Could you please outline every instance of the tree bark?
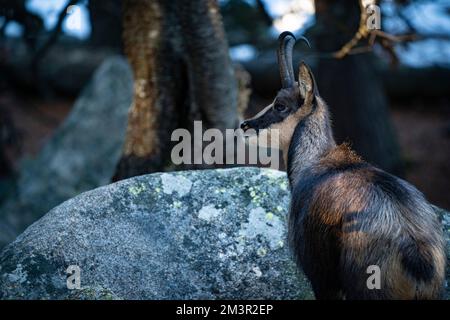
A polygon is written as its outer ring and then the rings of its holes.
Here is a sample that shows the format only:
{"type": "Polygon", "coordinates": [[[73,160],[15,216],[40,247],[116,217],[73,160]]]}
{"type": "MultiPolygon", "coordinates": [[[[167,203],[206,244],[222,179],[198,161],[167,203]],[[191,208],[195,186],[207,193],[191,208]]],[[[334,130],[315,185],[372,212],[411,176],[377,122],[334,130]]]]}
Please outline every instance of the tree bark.
{"type": "Polygon", "coordinates": [[[194,119],[203,121],[203,129],[216,128],[223,130],[237,126],[237,84],[230,58],[218,6],[215,0],[168,1],[160,0],[126,0],[124,4],[124,49],[134,72],[135,90],[133,103],[130,110],[128,129],[123,156],[118,166],[114,181],[141,174],[163,170],[170,165],[170,152],[174,144],[170,140],[172,131],[177,128],[186,128],[192,132],[194,119]]]}
{"type": "MultiPolygon", "coordinates": [[[[399,148],[390,118],[388,102],[382,83],[374,67],[374,56],[369,53],[364,54],[350,55],[342,59],[326,58],[319,58],[317,78],[321,95],[330,106],[333,118],[335,136],[338,142],[348,141],[357,152],[368,161],[390,172],[402,175],[402,165],[399,148]]],[[[316,0],[316,24],[314,32],[316,47],[319,52],[333,52],[340,49],[354,35],[358,28],[360,9],[357,1],[344,1],[316,0]]]]}

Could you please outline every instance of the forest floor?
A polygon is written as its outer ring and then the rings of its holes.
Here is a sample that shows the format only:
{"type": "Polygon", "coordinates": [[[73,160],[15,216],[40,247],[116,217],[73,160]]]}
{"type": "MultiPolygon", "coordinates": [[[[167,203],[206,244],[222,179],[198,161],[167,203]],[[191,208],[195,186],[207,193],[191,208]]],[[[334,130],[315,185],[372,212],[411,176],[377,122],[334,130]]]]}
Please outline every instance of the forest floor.
{"type": "MultiPolygon", "coordinates": [[[[406,174],[405,178],[425,194],[429,201],[450,211],[450,106],[445,98],[444,101],[433,103],[433,107],[427,107],[427,101],[415,101],[411,103],[393,103],[391,113],[405,163],[406,174]]],[[[51,100],[51,102],[33,98],[21,98],[12,94],[4,94],[0,95],[0,106],[3,112],[7,112],[19,135],[16,144],[20,141],[21,147],[19,151],[15,150],[16,145],[12,144],[7,150],[7,155],[9,160],[16,169],[21,157],[36,155],[54,131],[70,111],[74,100],[68,99],[51,100]]]]}

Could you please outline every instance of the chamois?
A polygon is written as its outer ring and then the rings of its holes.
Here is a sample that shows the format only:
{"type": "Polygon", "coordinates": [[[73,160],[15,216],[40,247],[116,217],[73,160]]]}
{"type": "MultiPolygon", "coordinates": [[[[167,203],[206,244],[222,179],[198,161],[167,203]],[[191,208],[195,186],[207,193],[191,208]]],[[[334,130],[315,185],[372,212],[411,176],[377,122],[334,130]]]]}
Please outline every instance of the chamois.
{"type": "Polygon", "coordinates": [[[266,129],[269,135],[272,130],[279,129],[279,144],[285,158],[291,193],[288,232],[289,244],[293,251],[296,262],[309,279],[316,299],[439,299],[443,293],[446,259],[442,228],[435,212],[422,193],[409,183],[382,170],[364,161],[346,144],[337,145],[333,137],[328,107],[320,96],[311,70],[303,61],[300,65],[297,83],[292,64],[292,51],[296,40],[291,32],[283,32],[279,37],[278,60],[282,86],[272,103],[252,118],[242,122],[241,127],[244,131],[252,128],[256,132],[266,129]],[[380,286],[374,288],[368,285],[372,269],[378,267],[380,286]]]}

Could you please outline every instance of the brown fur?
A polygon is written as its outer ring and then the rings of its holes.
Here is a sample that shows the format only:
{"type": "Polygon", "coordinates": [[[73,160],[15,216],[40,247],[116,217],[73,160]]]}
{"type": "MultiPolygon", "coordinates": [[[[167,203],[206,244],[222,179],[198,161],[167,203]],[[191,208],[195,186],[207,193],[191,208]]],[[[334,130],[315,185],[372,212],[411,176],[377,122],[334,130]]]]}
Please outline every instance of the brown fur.
{"type": "MultiPolygon", "coordinates": [[[[436,220],[429,217],[423,221],[415,221],[411,226],[404,226],[411,217],[405,217],[400,213],[394,215],[390,210],[401,212],[397,207],[402,207],[406,214],[411,214],[411,208],[405,208],[403,203],[387,204],[386,212],[382,214],[383,206],[382,201],[387,201],[379,191],[373,191],[378,188],[379,171],[366,163],[346,145],[340,145],[329,151],[311,169],[310,178],[298,181],[306,186],[293,189],[293,196],[306,193],[308,199],[303,199],[304,205],[293,203],[292,208],[298,210],[306,210],[303,223],[301,239],[290,239],[295,242],[303,241],[302,245],[294,244],[299,250],[297,258],[314,284],[314,280],[328,274],[325,279],[334,276],[339,279],[334,287],[316,285],[315,291],[318,298],[339,298],[343,291],[343,297],[350,299],[435,299],[441,296],[445,272],[445,256],[436,220]],[[418,255],[422,254],[434,269],[432,279],[425,281],[420,281],[409,275],[401,260],[402,253],[397,242],[401,241],[403,232],[411,228],[418,244],[418,255]],[[369,290],[366,286],[366,281],[369,276],[366,272],[368,265],[379,265],[381,269],[381,290],[369,290]],[[432,235],[421,234],[420,227],[415,226],[423,223],[432,235]],[[317,261],[324,261],[324,268],[317,268],[317,261]],[[325,178],[311,181],[324,174],[325,178]],[[312,191],[305,191],[306,187],[312,191]],[[325,253],[332,250],[334,253],[325,253]]],[[[291,228],[298,227],[298,222],[293,219],[291,228]]],[[[290,230],[291,235],[299,231],[290,230]]],[[[417,214],[413,219],[420,219],[417,214]]]]}

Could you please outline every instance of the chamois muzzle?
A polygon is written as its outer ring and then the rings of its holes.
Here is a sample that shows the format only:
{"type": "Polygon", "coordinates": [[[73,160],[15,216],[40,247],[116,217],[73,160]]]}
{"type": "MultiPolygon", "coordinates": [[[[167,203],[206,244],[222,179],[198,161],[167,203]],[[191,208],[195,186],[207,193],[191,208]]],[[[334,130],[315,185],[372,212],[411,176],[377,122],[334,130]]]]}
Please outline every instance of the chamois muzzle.
{"type": "Polygon", "coordinates": [[[245,131],[250,129],[251,128],[248,122],[249,121],[243,121],[240,126],[241,129],[245,132],[245,131]]]}
{"type": "MultiPolygon", "coordinates": [[[[293,48],[295,44],[296,40],[295,36],[289,31],[285,31],[279,35],[279,45],[277,53],[280,74],[282,86],[282,88],[289,88],[293,86],[295,82],[294,72],[293,65],[293,48]]],[[[303,41],[311,48],[309,41],[305,37],[301,36],[298,38],[303,41]]]]}
{"type": "Polygon", "coordinates": [[[245,133],[248,130],[253,129],[257,134],[259,131],[259,129],[255,122],[257,120],[246,120],[241,123],[240,127],[245,133]]]}

